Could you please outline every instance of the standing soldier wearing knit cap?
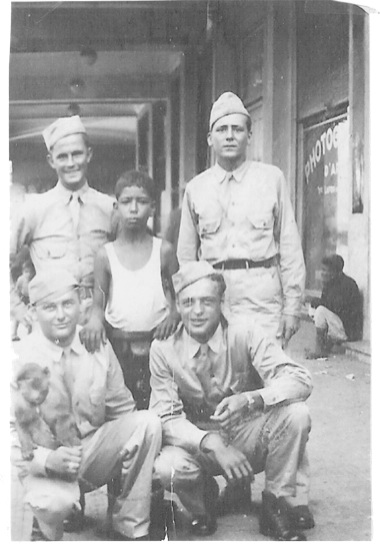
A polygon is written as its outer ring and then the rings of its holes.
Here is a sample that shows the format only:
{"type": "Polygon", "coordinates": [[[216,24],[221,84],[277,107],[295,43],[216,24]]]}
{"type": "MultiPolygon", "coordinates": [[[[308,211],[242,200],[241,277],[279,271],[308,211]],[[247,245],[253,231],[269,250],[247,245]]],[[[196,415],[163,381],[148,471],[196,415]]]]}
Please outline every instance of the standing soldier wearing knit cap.
{"type": "Polygon", "coordinates": [[[212,107],[209,127],[208,144],[215,152],[216,164],[196,177],[188,183],[184,196],[178,246],[178,257],[180,264],[197,259],[206,260],[223,273],[227,287],[223,312],[229,320],[237,318],[252,319],[263,327],[266,334],[281,341],[284,349],[293,334],[298,330],[305,273],[304,260],[299,236],[283,173],[275,166],[246,160],[247,147],[251,137],[251,119],[240,98],[229,91],[222,94],[212,107]]]}
{"type": "Polygon", "coordinates": [[[93,281],[93,263],[96,252],[109,238],[111,231],[111,221],[113,206],[113,198],[89,187],[87,179],[87,170],[92,157],[92,149],[89,144],[86,130],[79,116],[58,119],[43,131],[43,136],[48,152],[47,159],[49,164],[57,172],[58,181],[55,187],[45,193],[28,196],[23,209],[11,231],[11,260],[24,244],[29,247],[32,260],[37,273],[53,265],[72,271],[79,283],[83,310],[91,304],[93,281]]]}

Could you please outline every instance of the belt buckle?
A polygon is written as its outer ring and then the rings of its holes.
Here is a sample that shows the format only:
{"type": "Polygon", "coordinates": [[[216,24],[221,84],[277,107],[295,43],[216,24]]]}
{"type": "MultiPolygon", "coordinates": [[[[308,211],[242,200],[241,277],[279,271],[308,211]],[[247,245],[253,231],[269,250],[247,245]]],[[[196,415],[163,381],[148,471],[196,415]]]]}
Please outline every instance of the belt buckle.
{"type": "Polygon", "coordinates": [[[249,261],[247,260],[245,260],[246,270],[248,273],[249,269],[249,261]]]}

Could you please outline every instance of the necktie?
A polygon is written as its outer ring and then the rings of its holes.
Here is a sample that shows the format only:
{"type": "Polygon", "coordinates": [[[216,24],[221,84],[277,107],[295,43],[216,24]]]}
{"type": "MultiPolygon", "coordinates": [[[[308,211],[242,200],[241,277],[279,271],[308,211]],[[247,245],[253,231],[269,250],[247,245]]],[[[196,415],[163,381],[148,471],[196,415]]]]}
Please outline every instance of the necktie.
{"type": "Polygon", "coordinates": [[[80,210],[80,196],[76,193],[72,193],[69,203],[70,210],[73,222],[74,227],[74,231],[77,232],[79,222],[80,210]]]}
{"type": "Polygon", "coordinates": [[[60,362],[62,377],[70,399],[71,398],[73,382],[73,380],[70,363],[70,357],[71,349],[66,347],[63,351],[62,356],[60,362]]]}
{"type": "Polygon", "coordinates": [[[211,363],[209,355],[209,348],[207,343],[205,344],[201,344],[197,358],[197,375],[200,381],[205,394],[209,394],[211,386],[211,363]]]}

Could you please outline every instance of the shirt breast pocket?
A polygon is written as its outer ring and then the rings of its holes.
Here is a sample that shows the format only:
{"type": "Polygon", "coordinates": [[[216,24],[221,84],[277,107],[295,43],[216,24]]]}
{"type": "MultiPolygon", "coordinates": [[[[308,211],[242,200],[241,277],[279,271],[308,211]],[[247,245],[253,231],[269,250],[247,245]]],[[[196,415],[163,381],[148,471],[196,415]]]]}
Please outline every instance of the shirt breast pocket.
{"type": "Polygon", "coordinates": [[[66,255],[67,251],[67,241],[44,241],[46,242],[36,243],[35,246],[35,252],[37,256],[41,259],[61,259],[66,255]]]}
{"type": "Polygon", "coordinates": [[[262,231],[273,230],[274,220],[273,215],[271,214],[259,215],[261,214],[247,214],[247,218],[250,224],[253,229],[262,231]]]}
{"type": "Polygon", "coordinates": [[[206,239],[213,236],[214,235],[219,231],[221,223],[221,219],[219,218],[213,218],[215,219],[210,219],[204,220],[200,219],[199,222],[199,234],[201,239],[206,239]]]}

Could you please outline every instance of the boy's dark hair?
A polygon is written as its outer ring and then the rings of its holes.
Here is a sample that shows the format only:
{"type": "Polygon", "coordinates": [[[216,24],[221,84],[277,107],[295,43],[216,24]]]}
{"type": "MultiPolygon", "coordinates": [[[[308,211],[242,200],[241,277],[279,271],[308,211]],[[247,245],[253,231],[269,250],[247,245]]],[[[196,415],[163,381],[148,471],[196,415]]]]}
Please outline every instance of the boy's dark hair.
{"type": "Polygon", "coordinates": [[[116,183],[114,192],[117,200],[119,198],[122,192],[125,187],[139,187],[145,190],[149,197],[155,202],[155,196],[156,190],[154,182],[147,174],[141,171],[134,170],[130,170],[123,173],[119,178],[116,183]]]}
{"type": "Polygon", "coordinates": [[[342,272],[344,267],[344,262],[343,258],[339,255],[335,254],[334,255],[328,256],[322,259],[322,264],[330,268],[333,272],[338,273],[342,272]]]}

